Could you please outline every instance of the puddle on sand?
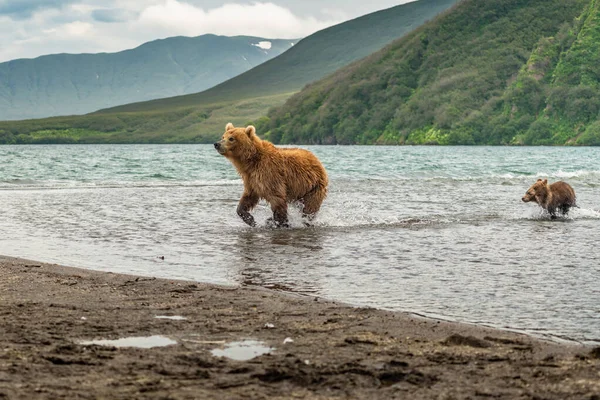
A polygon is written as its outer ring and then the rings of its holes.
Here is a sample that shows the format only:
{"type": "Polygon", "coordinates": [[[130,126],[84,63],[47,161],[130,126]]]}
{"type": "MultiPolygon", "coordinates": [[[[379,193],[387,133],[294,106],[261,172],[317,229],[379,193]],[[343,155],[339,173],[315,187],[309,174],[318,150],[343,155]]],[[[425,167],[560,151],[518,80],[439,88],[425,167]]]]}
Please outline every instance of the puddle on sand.
{"type": "Polygon", "coordinates": [[[163,319],[180,321],[183,320],[187,320],[187,318],[182,316],[156,316],[153,318],[158,319],[163,319]]]}
{"type": "Polygon", "coordinates": [[[250,360],[261,355],[271,353],[275,348],[268,347],[265,343],[254,340],[245,340],[243,341],[231,342],[225,345],[225,349],[215,349],[211,350],[211,355],[218,357],[224,357],[238,361],[245,361],[250,360]]]}
{"type": "Polygon", "coordinates": [[[178,343],[176,341],[164,336],[156,335],[155,336],[143,337],[130,337],[113,340],[100,340],[80,341],[77,343],[84,345],[96,345],[118,347],[129,347],[144,348],[144,349],[156,347],[163,347],[176,344],[178,343]]]}

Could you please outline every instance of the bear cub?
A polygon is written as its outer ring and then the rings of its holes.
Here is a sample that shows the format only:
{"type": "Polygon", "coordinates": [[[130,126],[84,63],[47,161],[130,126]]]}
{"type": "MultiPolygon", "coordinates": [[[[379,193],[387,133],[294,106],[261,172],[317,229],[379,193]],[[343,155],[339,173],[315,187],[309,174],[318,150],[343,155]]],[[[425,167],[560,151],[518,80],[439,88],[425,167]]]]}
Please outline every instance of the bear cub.
{"type": "Polygon", "coordinates": [[[243,180],[244,191],[237,208],[237,213],[244,222],[251,226],[255,226],[256,222],[250,212],[258,203],[260,199],[264,199],[270,204],[273,214],[273,221],[277,227],[288,227],[287,203],[297,203],[301,205],[303,217],[310,221],[314,218],[327,194],[328,178],[324,167],[315,155],[307,150],[296,148],[278,148],[266,140],[262,140],[257,136],[255,127],[251,125],[245,128],[236,128],[228,122],[221,140],[214,144],[215,149],[232,162],[243,180]]]}
{"type": "Polygon", "coordinates": [[[571,207],[576,207],[576,196],[574,190],[568,183],[561,181],[556,182],[549,185],[547,179],[538,179],[527,191],[525,195],[521,198],[523,202],[529,202],[533,201],[549,212],[552,219],[555,219],[557,211],[560,211],[563,215],[567,215],[571,207]]]}

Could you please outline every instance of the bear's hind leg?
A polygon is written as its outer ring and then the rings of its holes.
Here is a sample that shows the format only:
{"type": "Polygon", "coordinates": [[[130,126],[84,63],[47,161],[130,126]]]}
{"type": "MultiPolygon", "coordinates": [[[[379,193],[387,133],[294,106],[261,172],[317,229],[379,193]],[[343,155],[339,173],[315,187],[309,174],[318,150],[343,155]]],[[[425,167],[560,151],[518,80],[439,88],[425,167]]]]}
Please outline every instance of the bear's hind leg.
{"type": "Polygon", "coordinates": [[[287,209],[288,208],[287,203],[285,199],[278,199],[271,202],[271,207],[273,214],[273,218],[276,227],[285,227],[285,228],[289,227],[287,209]]]}
{"type": "Polygon", "coordinates": [[[302,213],[302,217],[309,221],[313,220],[320,209],[321,205],[327,194],[327,189],[323,187],[319,186],[317,188],[306,195],[302,199],[303,206],[302,213]]]}

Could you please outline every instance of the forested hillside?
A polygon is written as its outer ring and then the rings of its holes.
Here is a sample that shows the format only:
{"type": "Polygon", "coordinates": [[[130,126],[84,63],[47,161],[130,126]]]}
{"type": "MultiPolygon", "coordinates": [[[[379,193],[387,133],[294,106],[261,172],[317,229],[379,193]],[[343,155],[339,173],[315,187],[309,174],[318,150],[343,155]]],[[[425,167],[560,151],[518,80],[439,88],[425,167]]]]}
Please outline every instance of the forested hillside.
{"type": "Polygon", "coordinates": [[[598,115],[600,108],[600,44],[598,0],[507,0],[487,1],[465,0],[448,12],[380,51],[309,86],[257,122],[260,131],[273,141],[283,143],[390,144],[600,144],[598,115]]]}
{"type": "Polygon", "coordinates": [[[499,103],[497,108],[465,124],[465,129],[473,131],[481,129],[478,124],[489,130],[495,127],[506,126],[506,128],[491,130],[497,136],[499,141],[523,144],[565,144],[600,145],[600,1],[591,0],[580,17],[570,24],[564,24],[555,36],[543,38],[524,67],[520,71],[516,82],[510,85],[499,103]],[[485,122],[487,118],[491,118],[490,124],[485,122]]]}

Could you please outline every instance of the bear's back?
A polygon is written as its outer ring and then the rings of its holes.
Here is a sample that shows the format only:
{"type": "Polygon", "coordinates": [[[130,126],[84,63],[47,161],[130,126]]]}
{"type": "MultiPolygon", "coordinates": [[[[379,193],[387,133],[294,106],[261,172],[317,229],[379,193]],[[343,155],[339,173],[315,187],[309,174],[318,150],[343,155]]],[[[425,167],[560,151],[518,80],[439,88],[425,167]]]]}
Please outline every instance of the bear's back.
{"type": "Polygon", "coordinates": [[[574,191],[572,187],[567,183],[563,181],[559,181],[550,185],[550,189],[552,194],[552,201],[555,206],[564,205],[574,206],[576,201],[576,196],[574,191]]]}

